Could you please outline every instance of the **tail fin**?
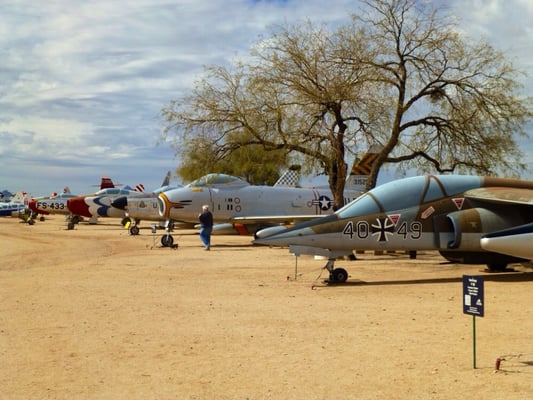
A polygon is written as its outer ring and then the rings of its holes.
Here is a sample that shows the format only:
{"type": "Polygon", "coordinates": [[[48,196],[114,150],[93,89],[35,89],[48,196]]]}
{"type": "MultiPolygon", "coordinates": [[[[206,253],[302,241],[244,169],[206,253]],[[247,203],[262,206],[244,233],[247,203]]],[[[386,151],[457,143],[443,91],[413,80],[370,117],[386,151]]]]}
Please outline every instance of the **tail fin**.
{"type": "Polygon", "coordinates": [[[111,178],[106,176],[103,176],[101,179],[100,189],[112,188],[116,187],[115,186],[111,178]]]}
{"type": "Polygon", "coordinates": [[[63,190],[63,194],[71,194],[70,188],[67,186],[65,186],[63,190]]]}
{"type": "Polygon", "coordinates": [[[138,192],[144,192],[145,190],[144,185],[140,184],[138,184],[136,185],[134,190],[138,192]]]}
{"type": "Polygon", "coordinates": [[[370,175],[373,164],[379,155],[379,152],[377,148],[373,146],[360,158],[356,159],[349,175],[346,182],[345,187],[349,189],[363,190],[366,184],[369,175],[370,175]]]}
{"type": "Polygon", "coordinates": [[[161,187],[169,186],[170,181],[171,173],[172,172],[168,171],[161,185],[161,187]]]}
{"type": "Polygon", "coordinates": [[[16,193],[15,194],[11,199],[11,202],[14,203],[22,203],[27,205],[28,204],[31,197],[27,192],[20,191],[16,193]]]}
{"type": "Polygon", "coordinates": [[[301,166],[297,165],[293,165],[279,178],[273,186],[276,187],[295,187],[299,180],[300,176],[300,172],[301,166]]]}

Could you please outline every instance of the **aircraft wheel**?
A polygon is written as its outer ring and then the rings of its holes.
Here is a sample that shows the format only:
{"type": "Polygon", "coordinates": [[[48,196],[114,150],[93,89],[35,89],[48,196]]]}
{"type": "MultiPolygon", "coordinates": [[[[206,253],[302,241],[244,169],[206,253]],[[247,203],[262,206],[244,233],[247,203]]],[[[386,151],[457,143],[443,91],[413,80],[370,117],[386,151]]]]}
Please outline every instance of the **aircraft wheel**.
{"type": "Polygon", "coordinates": [[[42,222],[45,221],[45,217],[43,216],[42,216],[38,219],[42,222]]]}
{"type": "Polygon", "coordinates": [[[68,222],[67,227],[68,230],[73,230],[75,225],[74,222],[70,221],[72,222],[68,222]]]}
{"type": "Polygon", "coordinates": [[[348,274],[346,270],[342,268],[335,268],[330,274],[330,280],[334,283],[345,283],[348,278],[348,274]]]}
{"type": "Polygon", "coordinates": [[[28,222],[29,225],[33,225],[34,224],[34,220],[33,219],[29,219],[28,222]]]}
{"type": "Polygon", "coordinates": [[[78,224],[80,221],[80,217],[78,216],[73,216],[71,220],[71,223],[74,224],[78,224]]]}
{"type": "Polygon", "coordinates": [[[501,262],[493,262],[495,263],[491,263],[487,264],[488,269],[492,272],[500,272],[505,271],[507,267],[507,263],[501,262]]]}
{"type": "Polygon", "coordinates": [[[168,234],[161,236],[161,243],[163,247],[172,247],[173,243],[173,236],[169,234],[168,234]]]}
{"type": "Polygon", "coordinates": [[[131,235],[138,235],[140,230],[138,226],[135,225],[135,226],[130,227],[130,230],[129,231],[131,235]]]}

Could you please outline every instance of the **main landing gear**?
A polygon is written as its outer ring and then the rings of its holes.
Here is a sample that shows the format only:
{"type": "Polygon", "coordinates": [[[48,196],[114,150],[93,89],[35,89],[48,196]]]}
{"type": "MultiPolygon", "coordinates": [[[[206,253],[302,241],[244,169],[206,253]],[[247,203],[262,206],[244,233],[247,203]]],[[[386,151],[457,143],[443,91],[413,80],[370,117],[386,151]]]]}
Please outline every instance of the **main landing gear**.
{"type": "Polygon", "coordinates": [[[73,230],[76,224],[77,224],[81,221],[81,217],[77,215],[68,215],[66,219],[67,223],[67,230],[73,230]]]}
{"type": "Polygon", "coordinates": [[[124,217],[121,222],[123,226],[127,228],[130,235],[134,236],[139,235],[140,231],[140,229],[138,225],[141,221],[138,219],[132,219],[128,217],[124,217]]]}
{"type": "Polygon", "coordinates": [[[346,270],[342,268],[334,268],[335,260],[336,259],[329,259],[324,268],[328,270],[329,272],[329,278],[327,282],[332,284],[339,283],[345,283],[348,278],[348,274],[346,270]]]}

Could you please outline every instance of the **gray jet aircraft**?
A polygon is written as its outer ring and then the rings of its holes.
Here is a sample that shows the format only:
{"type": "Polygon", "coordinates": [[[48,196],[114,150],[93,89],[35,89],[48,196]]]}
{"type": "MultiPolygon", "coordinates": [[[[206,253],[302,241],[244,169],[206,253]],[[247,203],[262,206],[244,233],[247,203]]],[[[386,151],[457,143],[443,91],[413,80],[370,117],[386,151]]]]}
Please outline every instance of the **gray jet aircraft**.
{"type": "Polygon", "coordinates": [[[284,231],[271,234],[267,231],[259,231],[253,243],[274,246],[288,246],[291,253],[327,256],[329,260],[325,267],[330,272],[329,283],[345,282],[349,276],[345,268],[334,268],[335,258],[353,254],[353,250],[403,250],[407,251],[426,250],[438,250],[448,261],[471,264],[487,264],[490,270],[503,270],[509,263],[533,260],[533,181],[475,176],[448,175],[444,176],[428,175],[397,180],[374,188],[330,216],[301,223],[284,231]]]}

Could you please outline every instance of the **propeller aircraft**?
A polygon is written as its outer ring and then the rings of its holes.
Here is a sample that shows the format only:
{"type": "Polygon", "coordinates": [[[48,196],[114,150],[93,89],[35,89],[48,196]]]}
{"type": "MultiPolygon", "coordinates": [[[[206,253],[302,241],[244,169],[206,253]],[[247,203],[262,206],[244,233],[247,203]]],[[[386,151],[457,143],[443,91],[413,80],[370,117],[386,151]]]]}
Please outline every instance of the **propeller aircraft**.
{"type": "Polygon", "coordinates": [[[377,250],[396,251],[437,250],[446,259],[452,262],[470,264],[487,264],[490,270],[503,270],[509,263],[533,260],[533,181],[490,177],[455,175],[426,175],[397,180],[374,188],[331,215],[298,224],[281,232],[259,231],[253,243],[274,246],[289,246],[290,253],[319,255],[328,257],[328,261],[324,268],[329,270],[329,283],[345,282],[348,277],[347,270],[334,266],[336,258],[353,254],[353,250],[377,250]]]}

